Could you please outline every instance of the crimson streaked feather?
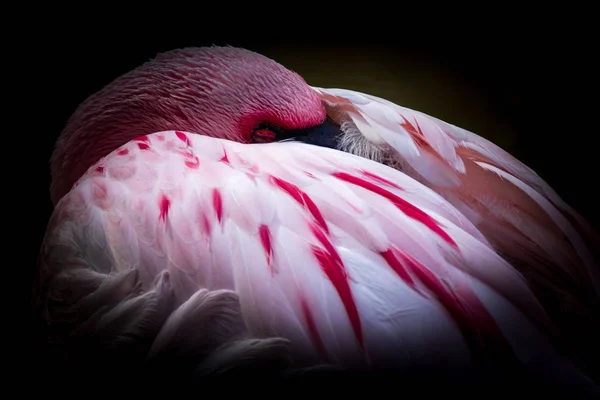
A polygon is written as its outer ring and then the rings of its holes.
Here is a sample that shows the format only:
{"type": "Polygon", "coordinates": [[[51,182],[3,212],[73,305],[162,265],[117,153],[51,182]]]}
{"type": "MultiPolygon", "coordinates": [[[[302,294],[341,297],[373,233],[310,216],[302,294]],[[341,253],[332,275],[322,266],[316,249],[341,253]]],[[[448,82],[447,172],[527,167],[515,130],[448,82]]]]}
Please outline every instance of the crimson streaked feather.
{"type": "Polygon", "coordinates": [[[562,245],[565,252],[574,252],[580,258],[579,263],[584,265],[597,293],[600,293],[600,274],[597,260],[592,259],[589,249],[582,242],[594,242],[590,237],[598,238],[571,208],[533,171],[496,145],[477,135],[423,113],[400,106],[384,99],[350,90],[314,88],[323,98],[330,113],[341,123],[360,117],[368,123],[357,128],[377,146],[386,142],[399,158],[406,162],[405,172],[433,189],[458,207],[467,210],[467,216],[478,226],[484,228],[487,223],[492,229],[485,228],[484,235],[498,246],[498,250],[518,260],[520,247],[516,244],[521,238],[516,235],[513,244],[500,244],[494,239],[493,224],[507,222],[520,230],[523,237],[532,240],[538,248],[539,255],[550,254],[560,246],[555,245],[551,235],[567,235],[571,248],[562,245]],[[500,204],[507,203],[516,211],[522,212],[525,224],[520,225],[515,221],[506,221],[502,214],[511,211],[503,209],[497,212],[485,197],[495,197],[500,204]],[[507,184],[489,174],[482,175],[476,168],[486,169],[485,165],[489,165],[489,170],[496,169],[511,183],[507,184]],[[429,180],[429,176],[437,178],[449,174],[460,179],[454,185],[446,186],[435,180],[429,180]],[[541,222],[548,230],[548,235],[535,237],[535,230],[527,228],[526,223],[534,225],[541,222]],[[518,188],[528,194],[513,203],[511,198],[515,192],[514,188],[518,188]],[[430,155],[440,160],[437,164],[430,164],[430,155]],[[494,186],[501,186],[503,190],[496,189],[492,196],[489,190],[494,190],[494,186]],[[430,168],[434,168],[425,175],[420,173],[430,168]],[[568,218],[576,220],[580,226],[573,224],[568,218]],[[555,217],[558,213],[569,216],[555,217]],[[471,169],[465,169],[465,165],[469,165],[471,169]]]}
{"type": "Polygon", "coordinates": [[[401,210],[412,218],[420,221],[446,241],[455,247],[456,244],[451,237],[447,235],[435,220],[418,208],[399,197],[380,187],[362,179],[343,172],[337,172],[332,175],[338,178],[357,185],[374,192],[382,196],[387,198],[391,201],[401,210]]]}
{"type": "Polygon", "coordinates": [[[345,132],[341,141],[343,150],[384,163],[400,170],[428,186],[462,212],[476,227],[490,245],[522,274],[555,323],[553,330],[561,336],[564,347],[576,352],[592,366],[600,354],[600,345],[596,338],[600,333],[600,250],[600,235],[539,176],[532,170],[495,144],[473,133],[421,112],[400,106],[382,98],[345,89],[314,88],[323,98],[329,117],[340,123],[345,132]]]}
{"type": "MultiPolygon", "coordinates": [[[[138,177],[152,176],[151,180],[130,179],[119,181],[108,175],[98,175],[94,166],[59,204],[46,240],[46,255],[70,246],[68,238],[84,226],[69,222],[97,216],[89,229],[104,232],[114,257],[111,269],[137,268],[145,291],[161,271],[168,271],[177,304],[183,304],[200,290],[234,289],[239,296],[242,315],[252,335],[288,337],[293,355],[312,364],[327,360],[345,365],[402,365],[436,359],[469,360],[471,336],[483,335],[487,344],[498,331],[526,364],[520,350],[529,340],[527,336],[506,335],[506,322],[499,323],[501,330],[476,330],[479,323],[515,314],[529,322],[523,328],[539,343],[549,342],[543,331],[550,322],[520,276],[484,242],[466,218],[437,194],[396,170],[358,157],[298,143],[247,145],[187,133],[189,146],[172,131],[147,136],[150,151],[138,149],[137,140],[126,145],[138,177]],[[453,242],[434,240],[440,235],[406,213],[389,199],[399,198],[420,210],[421,216],[440,222],[453,242]],[[154,194],[156,188],[169,188],[169,230],[157,229],[162,209],[154,194]],[[449,341],[443,346],[434,345],[434,334],[422,338],[421,328],[432,325],[449,341]],[[80,207],[100,183],[106,185],[102,200],[84,208],[80,207]],[[190,155],[180,153],[183,147],[201,160],[199,169],[188,169],[181,162],[190,155]],[[369,190],[335,176],[340,173],[363,179],[378,190],[369,190]],[[385,252],[390,249],[407,274],[403,274],[385,252]],[[221,199],[221,213],[215,205],[215,192],[221,199]],[[230,155],[228,164],[222,163],[223,149],[230,155]],[[314,165],[309,176],[304,173],[307,164],[314,165]],[[403,351],[410,351],[413,362],[404,358],[403,351]],[[401,308],[416,310],[412,313],[397,312],[401,308]],[[353,204],[339,200],[340,193],[353,204]]],[[[116,151],[100,161],[105,167],[124,160],[116,151]]],[[[61,268],[60,263],[45,265],[50,275],[61,268]]]]}

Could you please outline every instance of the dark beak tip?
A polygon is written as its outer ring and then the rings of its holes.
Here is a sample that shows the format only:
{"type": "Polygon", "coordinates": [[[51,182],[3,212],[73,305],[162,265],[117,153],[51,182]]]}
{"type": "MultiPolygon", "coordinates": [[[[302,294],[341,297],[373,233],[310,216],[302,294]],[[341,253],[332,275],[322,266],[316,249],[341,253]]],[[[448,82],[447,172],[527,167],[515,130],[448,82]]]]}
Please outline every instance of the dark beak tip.
{"type": "Polygon", "coordinates": [[[302,130],[296,135],[298,141],[323,147],[337,149],[342,132],[340,126],[328,117],[320,125],[302,130]]]}

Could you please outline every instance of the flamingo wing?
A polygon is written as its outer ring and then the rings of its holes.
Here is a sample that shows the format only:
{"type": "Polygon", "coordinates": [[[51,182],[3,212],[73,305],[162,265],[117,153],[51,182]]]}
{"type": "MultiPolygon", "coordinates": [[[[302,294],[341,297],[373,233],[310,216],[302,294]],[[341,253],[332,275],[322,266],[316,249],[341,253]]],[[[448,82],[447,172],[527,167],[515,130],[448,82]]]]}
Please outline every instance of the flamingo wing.
{"type": "Polygon", "coordinates": [[[69,334],[109,332],[113,341],[144,343],[150,360],[175,354],[183,359],[205,358],[198,371],[220,370],[250,355],[281,363],[288,349],[298,365],[332,364],[347,367],[377,366],[414,367],[447,364],[457,368],[471,366],[491,353],[527,366],[565,373],[558,354],[549,343],[554,328],[521,275],[488,245],[484,236],[463,214],[433,191],[402,172],[358,156],[301,143],[243,144],[184,132],[166,131],[140,137],[113,151],[90,168],[58,204],[50,221],[40,255],[39,299],[50,327],[70,326],[69,334]]]}
{"type": "Polygon", "coordinates": [[[482,233],[495,249],[521,272],[533,286],[537,296],[542,297],[549,310],[556,310],[561,318],[567,318],[566,327],[576,332],[583,328],[569,317],[577,314],[587,321],[590,315],[598,314],[600,309],[599,236],[581,216],[561,199],[549,185],[532,170],[495,144],[473,133],[425,114],[374,96],[349,90],[314,87],[321,95],[330,117],[343,126],[348,151],[384,162],[404,172],[434,190],[461,211],[482,233]]]}

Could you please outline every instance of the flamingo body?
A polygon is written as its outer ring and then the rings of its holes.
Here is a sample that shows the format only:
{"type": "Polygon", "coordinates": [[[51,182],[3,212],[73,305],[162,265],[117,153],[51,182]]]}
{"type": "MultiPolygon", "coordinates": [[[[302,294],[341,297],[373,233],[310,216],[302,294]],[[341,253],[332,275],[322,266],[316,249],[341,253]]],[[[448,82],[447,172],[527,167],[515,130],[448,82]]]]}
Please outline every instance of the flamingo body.
{"type": "Polygon", "coordinates": [[[436,367],[455,374],[491,365],[504,365],[562,384],[598,390],[564,351],[564,337],[571,338],[565,308],[547,299],[563,296],[577,313],[577,324],[594,312],[599,286],[596,255],[592,249],[596,234],[535,173],[492,144],[474,134],[428,116],[375,97],[347,90],[314,88],[273,61],[245,50],[216,48],[173,52],[134,70],[87,100],[70,120],[54,152],[52,196],[56,204],[41,250],[35,293],[48,340],[70,358],[90,359],[89,348],[100,353],[126,354],[134,365],[156,365],[168,360],[181,372],[209,375],[263,362],[282,370],[328,365],[344,369],[386,369],[405,371],[436,367]]]}
{"type": "Polygon", "coordinates": [[[495,144],[471,132],[428,115],[371,95],[344,89],[314,88],[322,97],[328,113],[341,126],[345,133],[339,149],[381,162],[400,170],[432,189],[452,204],[470,221],[474,224],[494,249],[527,279],[530,286],[562,333],[564,339],[592,366],[600,353],[600,345],[597,340],[600,330],[600,235],[574,210],[535,172],[495,144]]]}

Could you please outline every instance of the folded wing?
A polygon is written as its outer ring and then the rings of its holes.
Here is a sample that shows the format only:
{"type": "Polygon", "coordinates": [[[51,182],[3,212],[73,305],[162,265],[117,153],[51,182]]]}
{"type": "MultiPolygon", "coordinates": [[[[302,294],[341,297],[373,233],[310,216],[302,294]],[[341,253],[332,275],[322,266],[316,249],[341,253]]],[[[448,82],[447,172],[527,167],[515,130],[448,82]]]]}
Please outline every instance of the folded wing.
{"type": "MultiPolygon", "coordinates": [[[[473,223],[439,195],[402,172],[358,156],[299,143],[243,144],[183,132],[169,131],[140,137],[117,149],[94,165],[58,204],[49,225],[40,258],[39,286],[47,289],[39,294],[49,325],[77,320],[77,329],[98,330],[104,314],[111,312],[112,331],[120,327],[131,337],[144,337],[151,358],[184,342],[177,332],[191,332],[182,353],[217,359],[209,350],[226,347],[235,351],[237,341],[278,337],[289,340],[292,356],[300,364],[332,363],[344,366],[382,366],[407,367],[445,364],[468,367],[493,357],[543,369],[568,370],[550,344],[554,328],[522,276],[490,247],[473,223]],[[149,297],[132,315],[148,317],[134,326],[119,317],[132,308],[122,306],[137,296],[149,297]],[[193,335],[198,329],[173,329],[175,324],[192,324],[194,317],[219,335],[193,335]],[[199,306],[223,319],[221,324],[198,316],[199,306]],[[220,291],[212,299],[206,291],[220,291]],[[115,288],[102,291],[110,283],[115,288]]],[[[252,342],[243,354],[253,354],[264,348],[270,360],[274,350],[287,348],[284,342],[259,346],[252,342]]]]}
{"type": "Polygon", "coordinates": [[[403,107],[377,97],[349,90],[315,88],[321,95],[328,111],[328,115],[343,126],[345,133],[345,150],[386,163],[402,171],[431,188],[460,210],[482,233],[495,249],[524,275],[555,320],[560,321],[565,332],[576,335],[597,325],[600,306],[599,236],[588,223],[558,196],[546,182],[533,171],[496,145],[475,134],[420,112],[403,107]]]}

